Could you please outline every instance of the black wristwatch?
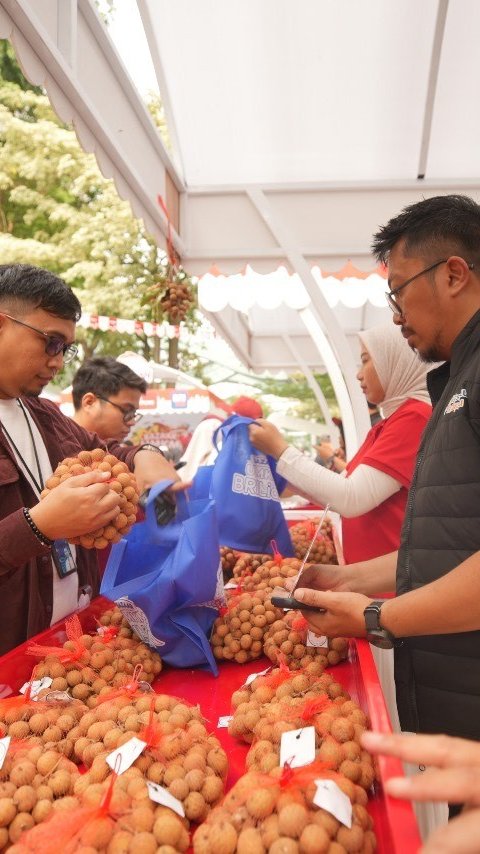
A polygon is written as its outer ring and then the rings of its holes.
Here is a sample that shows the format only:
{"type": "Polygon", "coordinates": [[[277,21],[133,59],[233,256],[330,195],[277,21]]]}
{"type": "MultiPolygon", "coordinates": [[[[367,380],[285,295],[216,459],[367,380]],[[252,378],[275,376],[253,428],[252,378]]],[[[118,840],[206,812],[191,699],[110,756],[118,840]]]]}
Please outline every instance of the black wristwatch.
{"type": "Polygon", "coordinates": [[[366,630],[366,638],[371,644],[384,649],[390,649],[397,646],[401,643],[393,634],[380,625],[381,608],[385,600],[375,600],[368,605],[364,611],[366,630]]]}

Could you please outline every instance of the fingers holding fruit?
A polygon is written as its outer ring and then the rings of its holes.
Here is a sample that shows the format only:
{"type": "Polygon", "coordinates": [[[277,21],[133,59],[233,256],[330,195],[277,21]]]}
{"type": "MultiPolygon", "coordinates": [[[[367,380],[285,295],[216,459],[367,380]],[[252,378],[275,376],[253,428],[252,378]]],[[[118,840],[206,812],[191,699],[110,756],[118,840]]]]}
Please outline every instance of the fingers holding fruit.
{"type": "Polygon", "coordinates": [[[102,548],[121,539],[135,522],[138,499],[138,490],[135,478],[124,463],[101,449],[96,449],[92,452],[82,451],[77,457],[64,460],[47,481],[39,504],[30,512],[38,528],[50,539],[66,538],[71,542],[89,548],[102,548]]]}

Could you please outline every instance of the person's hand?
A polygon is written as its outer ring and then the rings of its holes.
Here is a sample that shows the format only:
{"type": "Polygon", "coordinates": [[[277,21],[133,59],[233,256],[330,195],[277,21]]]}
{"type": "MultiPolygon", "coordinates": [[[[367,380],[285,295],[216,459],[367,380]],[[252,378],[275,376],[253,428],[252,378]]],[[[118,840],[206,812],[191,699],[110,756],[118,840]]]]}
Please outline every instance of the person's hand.
{"type": "Polygon", "coordinates": [[[370,752],[395,756],[404,761],[428,766],[424,772],[410,777],[394,777],[384,783],[386,792],[391,796],[409,800],[466,803],[463,813],[432,833],[421,850],[420,854],[477,854],[479,847],[478,842],[480,827],[480,744],[469,740],[439,735],[397,735],[366,732],[361,736],[362,746],[370,752]]]}
{"type": "Polygon", "coordinates": [[[302,611],[303,615],[307,621],[309,628],[317,634],[329,637],[364,637],[366,633],[365,621],[363,611],[373,600],[359,593],[319,591],[308,588],[297,588],[292,595],[301,603],[324,609],[325,613],[318,613],[308,610],[302,611]]]}
{"type": "Polygon", "coordinates": [[[393,777],[385,783],[386,792],[395,797],[423,801],[448,801],[452,803],[466,803],[480,807],[480,743],[465,739],[449,737],[444,735],[410,735],[367,732],[362,735],[362,745],[371,752],[398,757],[405,762],[427,766],[427,771],[410,777],[393,777]]]}
{"type": "MultiPolygon", "coordinates": [[[[323,591],[329,590],[339,592],[355,592],[352,582],[355,576],[352,574],[350,566],[342,566],[326,564],[310,564],[305,567],[298,582],[298,587],[307,588],[323,591]]],[[[297,578],[291,578],[286,580],[285,585],[286,589],[290,591],[297,585],[297,578]]]]}
{"type": "Polygon", "coordinates": [[[264,419],[258,419],[249,425],[249,437],[251,442],[257,450],[272,456],[277,460],[289,446],[278,429],[270,422],[264,419]]]}
{"type": "Polygon", "coordinates": [[[444,825],[437,828],[428,838],[417,854],[478,854],[479,850],[480,820],[480,808],[464,809],[461,814],[444,825]]]}
{"type": "Polygon", "coordinates": [[[334,455],[334,450],[333,445],[329,442],[322,442],[314,446],[318,456],[324,463],[332,459],[334,455]]]}
{"type": "Polygon", "coordinates": [[[160,481],[165,480],[173,480],[174,482],[167,491],[172,492],[182,491],[191,486],[191,481],[182,481],[174,467],[173,463],[168,460],[157,452],[147,450],[140,450],[135,454],[134,461],[134,472],[140,496],[146,490],[147,490],[160,481]]]}
{"type": "Polygon", "coordinates": [[[30,509],[30,516],[43,535],[52,540],[63,538],[67,539],[89,533],[109,524],[119,514],[118,494],[109,487],[109,473],[96,470],[68,478],[48,494],[37,505],[30,509]]]}

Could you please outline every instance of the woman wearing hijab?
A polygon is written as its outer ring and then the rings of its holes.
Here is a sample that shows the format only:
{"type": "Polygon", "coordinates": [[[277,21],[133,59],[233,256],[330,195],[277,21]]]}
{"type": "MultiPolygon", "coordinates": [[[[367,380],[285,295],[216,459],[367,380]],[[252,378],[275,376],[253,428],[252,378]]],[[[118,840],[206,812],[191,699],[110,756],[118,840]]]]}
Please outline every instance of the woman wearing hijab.
{"type": "Polygon", "coordinates": [[[318,466],[315,461],[287,443],[278,430],[269,421],[261,420],[250,426],[250,438],[256,448],[278,459],[277,470],[301,494],[323,505],[330,504],[331,508],[342,516],[343,548],[347,564],[386,554],[398,548],[403,517],[420,437],[431,413],[430,401],[426,386],[427,367],[407,345],[399,329],[390,323],[358,334],[361,344],[361,366],[357,376],[367,400],[381,406],[383,419],[370,429],[362,446],[341,475],[318,466]]]}

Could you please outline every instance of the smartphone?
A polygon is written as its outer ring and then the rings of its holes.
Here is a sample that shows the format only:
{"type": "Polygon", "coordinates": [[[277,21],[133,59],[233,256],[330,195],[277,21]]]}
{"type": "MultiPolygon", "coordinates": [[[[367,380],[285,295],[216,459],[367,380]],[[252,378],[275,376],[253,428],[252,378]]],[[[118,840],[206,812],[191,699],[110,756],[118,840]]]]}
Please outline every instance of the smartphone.
{"type": "Polygon", "coordinates": [[[310,611],[318,613],[326,613],[325,609],[299,602],[299,601],[292,597],[286,596],[287,597],[271,595],[271,602],[277,607],[286,610],[294,609],[295,610],[310,611]]]}

